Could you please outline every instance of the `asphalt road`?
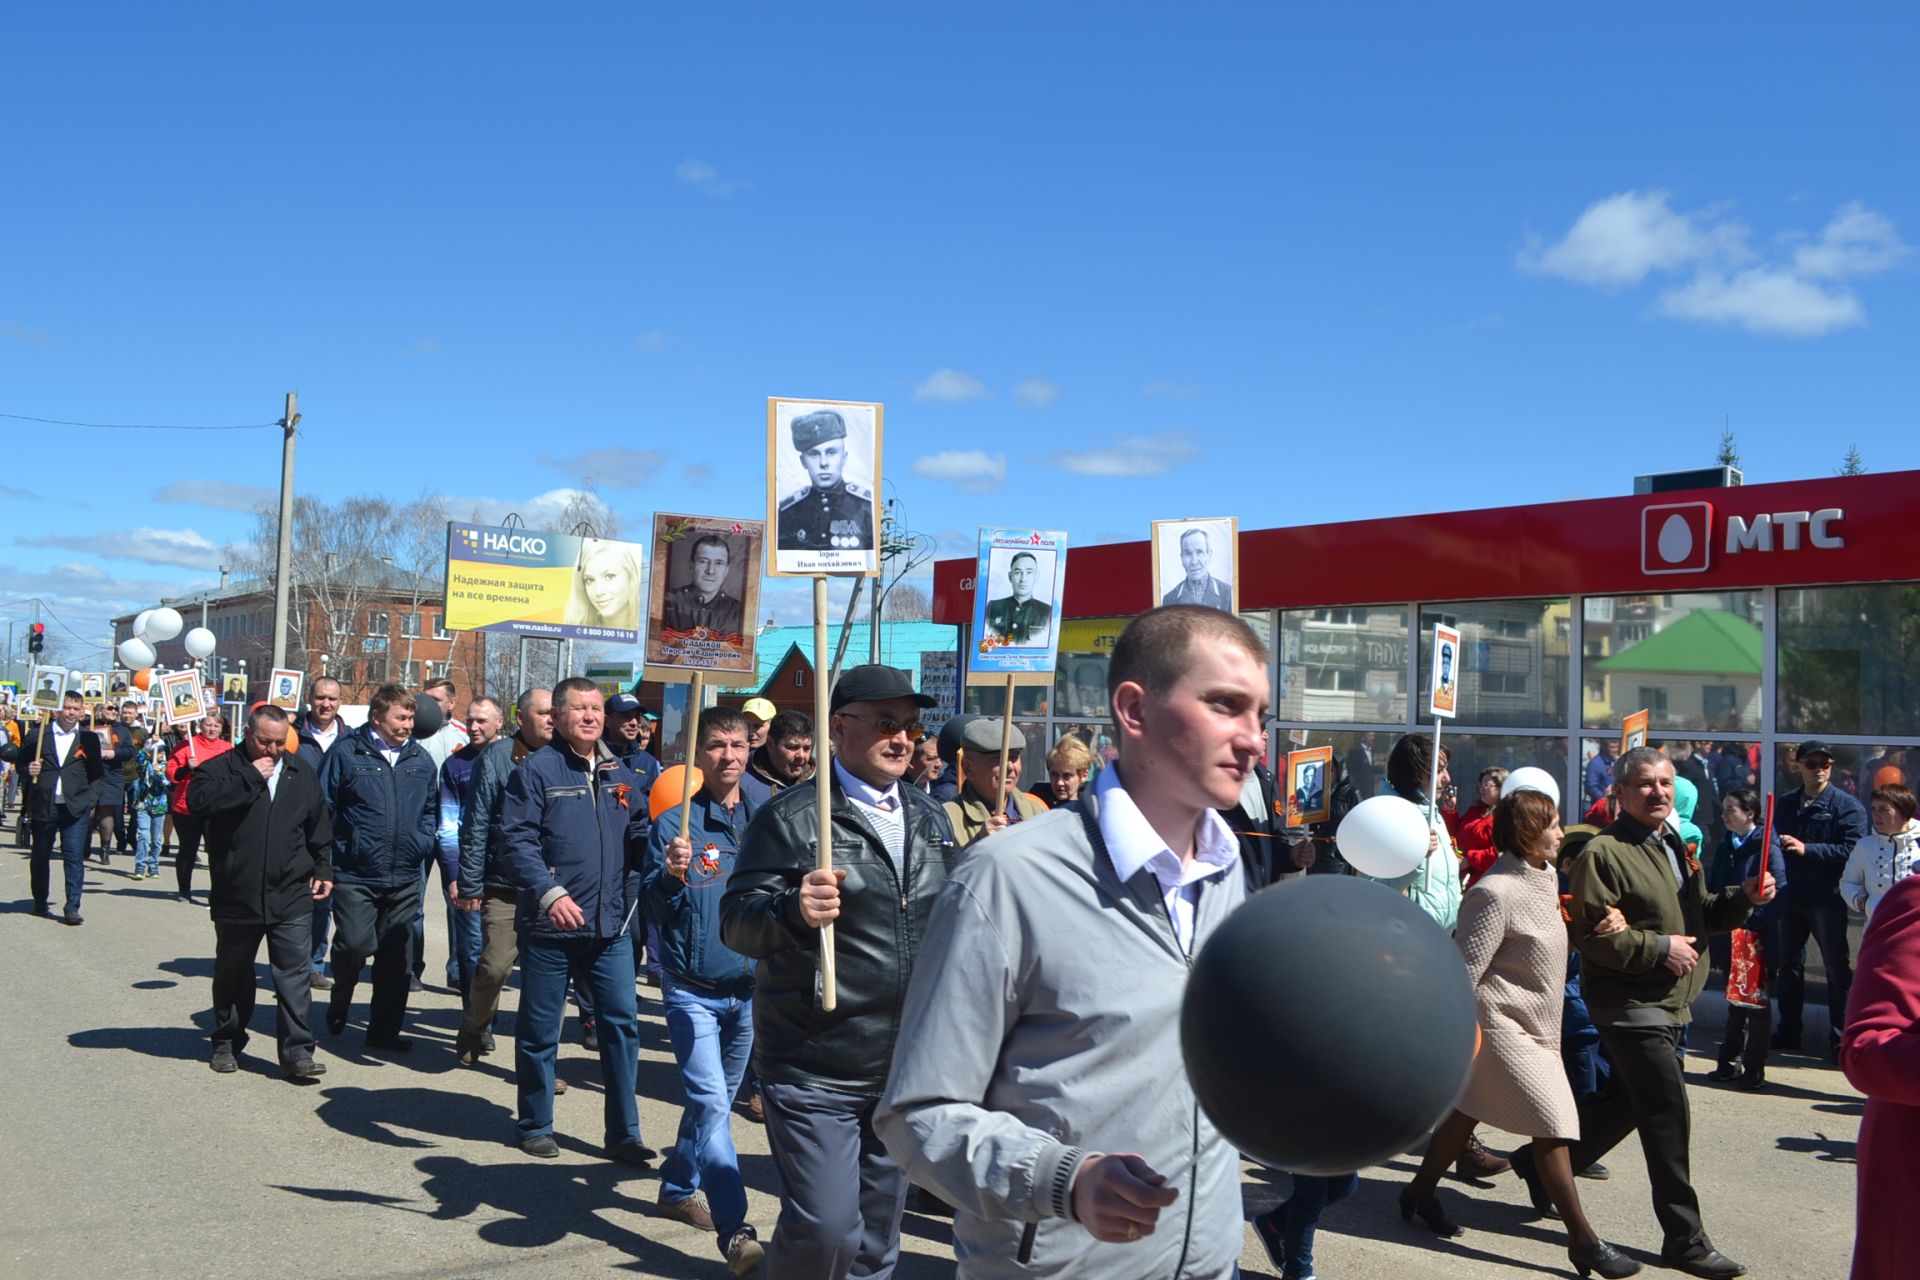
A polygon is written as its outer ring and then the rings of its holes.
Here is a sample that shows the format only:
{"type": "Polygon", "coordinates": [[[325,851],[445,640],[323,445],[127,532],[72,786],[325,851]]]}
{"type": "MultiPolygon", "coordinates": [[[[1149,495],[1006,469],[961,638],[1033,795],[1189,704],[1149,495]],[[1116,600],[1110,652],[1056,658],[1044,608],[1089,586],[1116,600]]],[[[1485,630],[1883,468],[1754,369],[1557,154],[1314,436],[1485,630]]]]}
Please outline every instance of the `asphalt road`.
{"type": "MultiPolygon", "coordinates": [[[[601,1109],[597,1061],[573,1042],[562,1048],[561,1073],[573,1089],[556,1101],[562,1158],[534,1161],[512,1146],[511,1040],[478,1068],[457,1068],[450,1049],[458,998],[437,986],[413,998],[408,1030],[422,1043],[405,1062],[360,1053],[361,1005],[347,1034],[320,1046],[330,1074],[313,1087],[282,1082],[272,1057],[272,997],[264,988],[241,1072],[223,1077],[207,1070],[212,930],[205,911],[173,900],[170,866],[160,882],[130,882],[130,859],[90,870],[81,928],[29,916],[26,858],[10,848],[0,854],[0,1071],[10,1083],[0,1100],[0,1275],[10,1278],[230,1276],[279,1272],[346,1277],[726,1276],[710,1236],[653,1215],[657,1178],[610,1164],[596,1154],[601,1109]]],[[[1860,1098],[1824,1060],[1775,1056],[1770,1093],[1747,1096],[1704,1083],[1708,1058],[1693,1059],[1694,1173],[1715,1243],[1763,1276],[1834,1280],[1847,1274],[1860,1098]]],[[[1440,1194],[1467,1233],[1447,1242],[1400,1222],[1392,1203],[1414,1160],[1364,1172],[1360,1193],[1325,1214],[1316,1254],[1321,1277],[1488,1277],[1569,1274],[1558,1224],[1533,1218],[1516,1178],[1480,1187],[1448,1180],[1440,1194]]],[[[1624,1146],[1611,1155],[1612,1179],[1579,1184],[1601,1234],[1652,1264],[1658,1241],[1638,1147],[1624,1146]]],[[[678,1120],[678,1084],[657,1002],[642,988],[642,1129],[651,1145],[666,1146],[678,1120]]],[[[947,1222],[909,1212],[900,1278],[918,1280],[954,1273],[947,1222]]],[[[763,1129],[735,1117],[754,1221],[769,1235],[777,1206],[763,1129]]],[[[1244,1187],[1250,1215],[1285,1197],[1287,1177],[1249,1168],[1244,1187]]],[[[1722,1016],[1716,997],[1708,996],[1692,1037],[1695,1049],[1710,1055],[1722,1016]]],[[[444,926],[430,910],[427,980],[442,981],[444,926]]],[[[1246,1276],[1277,1276],[1249,1230],[1246,1276]]],[[[1824,1020],[1809,1008],[1808,1043],[1822,1042],[1824,1020]]]]}

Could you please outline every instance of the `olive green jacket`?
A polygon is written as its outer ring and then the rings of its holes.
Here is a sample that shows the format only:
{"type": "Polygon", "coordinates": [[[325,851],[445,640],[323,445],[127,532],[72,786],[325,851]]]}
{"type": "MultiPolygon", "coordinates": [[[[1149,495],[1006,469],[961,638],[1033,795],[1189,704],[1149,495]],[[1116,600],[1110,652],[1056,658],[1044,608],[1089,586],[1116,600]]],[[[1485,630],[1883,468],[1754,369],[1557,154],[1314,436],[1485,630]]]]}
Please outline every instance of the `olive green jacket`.
{"type": "MultiPolygon", "coordinates": [[[[956,799],[945,802],[944,808],[958,844],[962,849],[980,837],[993,810],[970,784],[962,787],[956,799]]],[[[1042,803],[1027,793],[1017,789],[1009,794],[1008,804],[1015,818],[1025,821],[1048,811],[1042,803]]]]}
{"type": "Polygon", "coordinates": [[[1653,1020],[1663,1013],[1667,1024],[1685,1024],[1691,1005],[1704,989],[1708,974],[1704,937],[1730,932],[1744,923],[1752,908],[1741,885],[1710,893],[1701,864],[1676,848],[1683,879],[1678,886],[1661,834],[1624,815],[1587,843],[1570,868],[1570,937],[1581,958],[1582,991],[1596,1022],[1653,1020]],[[1673,934],[1691,939],[1701,959],[1686,975],[1675,974],[1663,964],[1673,934]],[[1591,932],[1610,906],[1619,907],[1628,929],[1605,937],[1591,932]]]}

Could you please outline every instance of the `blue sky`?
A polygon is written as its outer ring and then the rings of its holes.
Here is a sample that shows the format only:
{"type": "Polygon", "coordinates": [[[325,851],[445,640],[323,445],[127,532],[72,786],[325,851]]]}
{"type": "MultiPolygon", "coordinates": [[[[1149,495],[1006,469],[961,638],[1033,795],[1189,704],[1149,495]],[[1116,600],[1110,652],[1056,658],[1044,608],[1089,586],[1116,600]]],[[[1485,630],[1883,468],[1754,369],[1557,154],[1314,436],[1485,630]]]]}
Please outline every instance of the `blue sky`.
{"type": "MultiPolygon", "coordinates": [[[[588,481],[633,530],[655,509],[749,516],[763,508],[764,397],[773,394],[885,401],[887,485],[909,524],[961,554],[983,522],[1064,527],[1081,543],[1144,536],[1153,517],[1235,513],[1248,528],[1629,492],[1635,472],[1709,463],[1729,415],[1750,480],[1831,473],[1852,443],[1875,471],[1913,468],[1920,295],[1917,20],[1908,6],[1700,5],[1606,11],[1539,5],[470,6],[16,6],[1,23],[0,412],[99,422],[223,424],[271,421],[288,389],[301,394],[300,486],[318,494],[445,492],[459,513],[551,510],[554,492],[588,481]]],[[[0,600],[37,594],[90,636],[107,614],[204,580],[279,467],[275,433],[105,433],[1,421],[14,473],[0,490],[14,517],[0,600]]],[[[768,612],[797,621],[804,596],[770,588],[768,612]]]]}

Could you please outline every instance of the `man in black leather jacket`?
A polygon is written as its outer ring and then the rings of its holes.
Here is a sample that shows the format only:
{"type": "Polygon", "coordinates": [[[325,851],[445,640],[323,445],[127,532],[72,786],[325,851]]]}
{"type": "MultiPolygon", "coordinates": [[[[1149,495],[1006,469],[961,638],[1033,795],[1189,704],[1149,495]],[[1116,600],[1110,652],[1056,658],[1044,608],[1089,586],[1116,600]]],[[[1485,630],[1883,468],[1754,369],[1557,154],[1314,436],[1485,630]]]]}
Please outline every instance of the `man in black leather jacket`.
{"type": "Polygon", "coordinates": [[[872,1118],[888,1070],[915,956],[956,851],[946,815],[926,793],[900,782],[910,762],[921,709],[934,704],[902,671],[879,665],[850,668],[837,681],[830,700],[832,872],[817,871],[818,825],[814,785],[786,788],[759,812],[746,833],[720,909],[722,937],[729,949],[756,958],[754,1067],[762,1086],[769,1141],[780,1178],[782,1207],[767,1255],[768,1280],[841,1280],[849,1274],[888,1277],[896,1264],[907,1183],[873,1131],[872,1118]],[[819,926],[835,925],[836,1006],[823,1009],[819,926]]]}

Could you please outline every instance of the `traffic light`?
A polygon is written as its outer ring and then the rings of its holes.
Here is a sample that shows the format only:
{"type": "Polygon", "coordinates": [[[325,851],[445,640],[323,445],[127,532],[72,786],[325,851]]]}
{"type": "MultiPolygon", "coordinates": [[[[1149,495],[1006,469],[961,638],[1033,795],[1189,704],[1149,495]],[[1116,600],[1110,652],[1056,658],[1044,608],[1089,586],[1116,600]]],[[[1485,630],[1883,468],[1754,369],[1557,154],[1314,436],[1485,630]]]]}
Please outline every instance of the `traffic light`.
{"type": "Polygon", "coordinates": [[[45,624],[36,622],[31,625],[28,647],[31,654],[38,655],[44,650],[45,624]]]}

